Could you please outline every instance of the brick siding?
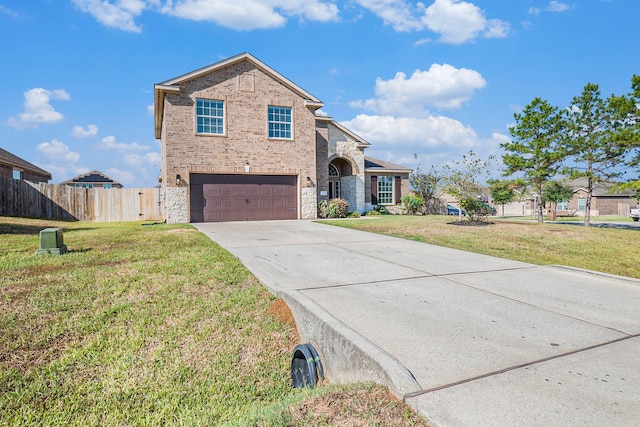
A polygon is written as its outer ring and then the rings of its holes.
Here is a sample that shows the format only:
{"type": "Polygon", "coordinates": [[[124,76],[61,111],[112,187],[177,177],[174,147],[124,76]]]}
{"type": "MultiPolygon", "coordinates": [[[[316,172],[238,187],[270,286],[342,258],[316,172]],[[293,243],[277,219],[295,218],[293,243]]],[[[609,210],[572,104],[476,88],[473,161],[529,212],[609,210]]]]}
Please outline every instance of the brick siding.
{"type": "MultiPolygon", "coordinates": [[[[315,166],[322,154],[317,152],[317,147],[323,145],[316,129],[315,111],[303,105],[305,100],[289,88],[265,73],[251,62],[245,60],[192,80],[180,83],[180,93],[167,92],[165,97],[162,135],[163,163],[163,186],[176,187],[176,174],[188,182],[190,173],[246,173],[247,163],[251,174],[275,174],[298,175],[300,187],[306,187],[307,176],[315,183],[319,182],[315,166]],[[225,135],[196,135],[196,98],[223,100],[225,104],[225,135]],[[292,107],[292,140],[268,139],[267,110],[269,105],[292,107]]],[[[299,200],[308,204],[313,202],[313,210],[307,206],[300,209],[307,217],[312,210],[315,218],[315,201],[308,194],[303,198],[299,194],[299,200]]]]}

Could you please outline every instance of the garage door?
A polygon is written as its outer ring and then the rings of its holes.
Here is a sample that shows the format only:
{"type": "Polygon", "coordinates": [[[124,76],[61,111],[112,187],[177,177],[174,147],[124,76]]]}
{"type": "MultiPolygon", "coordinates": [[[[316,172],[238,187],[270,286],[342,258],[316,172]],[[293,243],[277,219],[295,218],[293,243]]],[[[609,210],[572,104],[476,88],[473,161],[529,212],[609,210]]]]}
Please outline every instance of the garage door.
{"type": "Polygon", "coordinates": [[[200,174],[191,174],[190,178],[191,208],[191,222],[201,222],[297,219],[297,176],[291,176],[200,174]]]}

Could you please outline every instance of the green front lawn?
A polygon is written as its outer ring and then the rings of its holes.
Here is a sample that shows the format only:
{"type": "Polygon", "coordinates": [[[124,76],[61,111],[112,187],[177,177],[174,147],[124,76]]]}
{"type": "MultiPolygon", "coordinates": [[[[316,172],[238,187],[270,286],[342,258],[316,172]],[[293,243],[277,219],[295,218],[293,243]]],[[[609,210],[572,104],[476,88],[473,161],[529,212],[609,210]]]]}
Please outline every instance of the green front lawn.
{"type": "Polygon", "coordinates": [[[289,378],[290,353],[299,341],[287,307],[273,297],[234,257],[188,225],[161,225],[143,226],[139,223],[68,223],[0,217],[0,426],[44,425],[77,426],[178,425],[192,426],[235,425],[329,425],[345,421],[349,425],[427,425],[423,420],[379,386],[361,385],[337,387],[324,385],[312,391],[292,389],[289,378]],[[69,254],[35,256],[39,244],[39,231],[48,227],[62,227],[69,254]]]}
{"type": "Polygon", "coordinates": [[[484,226],[463,226],[447,224],[457,220],[457,217],[445,216],[407,216],[386,215],[356,219],[325,221],[329,224],[378,233],[494,256],[541,265],[557,264],[636,278],[640,278],[640,265],[636,243],[640,235],[640,229],[627,230],[598,228],[594,227],[587,228],[579,226],[518,221],[490,218],[491,224],[484,226]]]}

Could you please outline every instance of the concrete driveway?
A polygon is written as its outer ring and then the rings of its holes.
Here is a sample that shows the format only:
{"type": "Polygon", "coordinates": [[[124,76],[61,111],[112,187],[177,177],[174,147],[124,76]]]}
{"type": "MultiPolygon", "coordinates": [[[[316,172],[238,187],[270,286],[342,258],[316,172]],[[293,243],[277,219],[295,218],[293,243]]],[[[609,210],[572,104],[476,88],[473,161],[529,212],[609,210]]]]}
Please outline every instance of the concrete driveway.
{"type": "Polygon", "coordinates": [[[239,258],[273,293],[285,299],[292,310],[303,342],[312,342],[318,350],[331,382],[375,381],[389,386],[390,390],[437,426],[637,426],[640,422],[640,281],[561,267],[544,267],[306,221],[266,221],[194,224],[203,233],[239,258]]]}

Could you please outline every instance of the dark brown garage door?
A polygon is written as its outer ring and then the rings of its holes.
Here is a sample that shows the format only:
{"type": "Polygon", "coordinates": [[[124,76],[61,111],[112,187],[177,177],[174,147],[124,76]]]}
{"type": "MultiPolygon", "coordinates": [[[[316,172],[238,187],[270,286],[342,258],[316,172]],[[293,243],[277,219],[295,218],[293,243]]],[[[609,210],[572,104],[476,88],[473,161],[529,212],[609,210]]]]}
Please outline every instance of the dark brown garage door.
{"type": "Polygon", "coordinates": [[[199,222],[297,219],[297,176],[288,176],[201,174],[191,174],[190,178],[191,208],[191,222],[199,222]]]}

